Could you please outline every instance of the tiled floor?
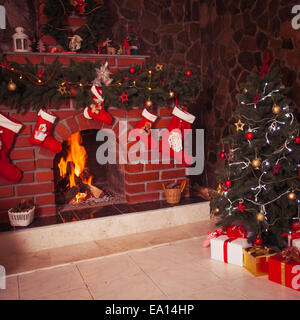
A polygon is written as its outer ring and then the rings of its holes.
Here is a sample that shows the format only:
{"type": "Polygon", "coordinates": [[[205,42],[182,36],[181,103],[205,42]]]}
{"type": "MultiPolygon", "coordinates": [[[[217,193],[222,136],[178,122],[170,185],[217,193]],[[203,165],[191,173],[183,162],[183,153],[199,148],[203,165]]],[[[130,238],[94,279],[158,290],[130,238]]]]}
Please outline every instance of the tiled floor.
{"type": "Polygon", "coordinates": [[[159,299],[166,300],[186,299],[199,300],[221,299],[244,300],[277,299],[300,300],[300,293],[272,282],[265,276],[256,278],[245,269],[237,266],[222,263],[210,259],[210,248],[205,249],[201,247],[204,237],[176,241],[168,244],[136,250],[112,256],[103,257],[52,268],[7,277],[7,290],[0,290],[0,299],[56,299],[60,300],[67,299],[77,299],[116,300],[120,299],[147,300],[159,299]]]}

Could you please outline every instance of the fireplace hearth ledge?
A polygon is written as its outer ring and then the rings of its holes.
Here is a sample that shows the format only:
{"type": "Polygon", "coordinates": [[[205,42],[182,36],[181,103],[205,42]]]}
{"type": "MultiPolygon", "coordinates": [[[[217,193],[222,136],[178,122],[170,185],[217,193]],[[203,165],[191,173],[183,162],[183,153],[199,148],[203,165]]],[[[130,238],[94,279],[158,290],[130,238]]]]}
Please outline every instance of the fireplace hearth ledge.
{"type": "Polygon", "coordinates": [[[151,210],[98,218],[47,226],[19,230],[12,232],[4,232],[0,234],[0,256],[10,255],[16,253],[25,253],[34,252],[46,249],[50,249],[92,241],[107,239],[121,236],[173,227],[208,220],[210,215],[209,202],[200,202],[196,203],[153,210],[151,210]]]}

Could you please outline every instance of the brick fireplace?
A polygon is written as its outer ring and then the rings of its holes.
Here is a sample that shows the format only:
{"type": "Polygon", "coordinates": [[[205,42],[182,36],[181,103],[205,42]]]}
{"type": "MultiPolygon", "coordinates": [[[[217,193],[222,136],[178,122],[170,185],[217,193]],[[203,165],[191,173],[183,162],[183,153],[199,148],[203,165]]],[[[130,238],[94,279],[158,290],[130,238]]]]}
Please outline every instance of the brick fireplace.
{"type": "MultiPolygon", "coordinates": [[[[10,155],[12,162],[23,171],[23,176],[20,182],[16,184],[11,184],[0,178],[0,221],[7,221],[7,210],[15,205],[22,199],[33,199],[38,208],[37,212],[39,216],[49,216],[57,214],[57,206],[55,202],[55,191],[53,170],[55,154],[42,148],[33,146],[27,141],[38,118],[36,111],[30,110],[24,114],[11,110],[4,106],[0,106],[0,111],[19,121],[24,125],[21,131],[17,136],[10,155]]],[[[175,164],[172,160],[166,165],[161,158],[157,164],[120,164],[119,169],[124,178],[125,199],[127,203],[134,203],[163,200],[164,196],[162,183],[181,182],[186,177],[186,169],[181,165],[175,164]]],[[[134,108],[127,110],[111,107],[106,108],[114,120],[112,125],[108,126],[94,120],[87,120],[83,114],[83,110],[75,110],[75,100],[70,99],[58,107],[46,108],[57,116],[53,132],[53,136],[62,143],[74,133],[92,129],[100,130],[111,129],[119,136],[127,138],[130,131],[140,120],[143,108],[134,108]],[[120,125],[121,121],[128,125],[125,129],[120,125]]],[[[43,54],[32,53],[26,54],[7,53],[7,60],[26,64],[25,56],[34,64],[43,62],[49,65],[57,55],[62,64],[69,64],[71,58],[75,60],[100,60],[104,63],[106,58],[109,63],[110,69],[113,73],[119,68],[126,68],[136,63],[141,64],[145,62],[146,56],[119,56],[72,54],[53,54],[49,53],[43,54]]],[[[172,106],[158,106],[155,110],[159,118],[155,123],[154,128],[166,128],[171,118],[172,106]]],[[[128,149],[137,142],[129,142],[128,144],[122,145],[123,149],[128,149]]],[[[189,196],[189,186],[187,186],[183,196],[189,196]]]]}

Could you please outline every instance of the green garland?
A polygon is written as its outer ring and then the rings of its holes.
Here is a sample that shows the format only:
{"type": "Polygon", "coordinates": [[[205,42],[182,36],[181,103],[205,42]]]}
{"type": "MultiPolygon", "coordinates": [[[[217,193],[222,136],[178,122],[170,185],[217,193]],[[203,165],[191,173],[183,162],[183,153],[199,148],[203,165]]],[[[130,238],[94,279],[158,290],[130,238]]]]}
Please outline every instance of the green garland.
{"type": "Polygon", "coordinates": [[[88,52],[92,50],[96,50],[98,42],[104,40],[106,35],[105,28],[105,18],[107,14],[105,6],[94,0],[85,0],[86,5],[82,11],[82,13],[73,6],[70,0],[48,0],[45,5],[43,12],[48,19],[48,23],[43,28],[43,33],[48,34],[56,39],[57,44],[61,45],[66,51],[69,51],[69,46],[70,38],[73,34],[72,30],[65,28],[65,19],[74,12],[78,15],[86,17],[86,24],[75,31],[75,34],[79,35],[83,40],[81,44],[80,52],[88,52]]]}
{"type": "MultiPolygon", "coordinates": [[[[96,68],[101,67],[101,60],[94,63],[89,61],[77,62],[71,61],[69,66],[64,66],[59,62],[58,57],[49,65],[37,65],[33,64],[27,59],[26,65],[21,65],[15,62],[10,62],[6,60],[0,61],[0,104],[5,105],[20,112],[26,112],[30,107],[34,110],[49,106],[55,107],[66,102],[67,98],[75,98],[77,109],[83,108],[92,103],[92,95],[90,91],[93,81],[97,76],[96,68]],[[12,88],[11,83],[16,85],[12,88]]],[[[105,100],[105,104],[120,108],[127,109],[134,107],[138,107],[143,108],[147,100],[151,100],[154,105],[167,105],[170,101],[170,92],[173,92],[173,102],[177,98],[179,104],[184,104],[195,101],[197,94],[201,91],[201,86],[199,82],[199,76],[195,70],[181,67],[176,69],[171,65],[164,65],[161,70],[157,70],[157,65],[145,65],[141,66],[136,64],[130,68],[121,70],[110,76],[113,80],[109,86],[102,86],[103,94],[105,100]],[[122,101],[121,97],[122,93],[128,95],[128,101],[122,101]],[[188,70],[191,74],[187,75],[188,70]]]]}

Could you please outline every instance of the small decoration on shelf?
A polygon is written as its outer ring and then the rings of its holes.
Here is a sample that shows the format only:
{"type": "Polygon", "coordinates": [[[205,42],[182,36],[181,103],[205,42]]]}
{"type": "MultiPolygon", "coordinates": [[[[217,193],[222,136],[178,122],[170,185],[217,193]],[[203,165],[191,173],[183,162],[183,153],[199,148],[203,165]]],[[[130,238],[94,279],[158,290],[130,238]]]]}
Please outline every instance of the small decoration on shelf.
{"type": "Polygon", "coordinates": [[[174,204],[179,203],[179,202],[181,198],[181,194],[183,191],[186,185],[187,181],[185,180],[180,184],[176,183],[164,185],[166,184],[162,183],[163,188],[165,192],[166,198],[167,203],[174,204]]]}
{"type": "Polygon", "coordinates": [[[18,27],[15,29],[16,33],[12,36],[13,40],[14,50],[16,52],[29,52],[31,51],[30,44],[31,46],[31,41],[30,41],[28,36],[24,33],[24,28],[22,27],[18,27]]]}
{"type": "Polygon", "coordinates": [[[122,55],[123,54],[123,50],[121,45],[120,45],[118,50],[117,51],[117,55],[122,55]]]}
{"type": "Polygon", "coordinates": [[[37,48],[38,52],[43,53],[41,52],[46,52],[46,48],[45,45],[41,39],[38,41],[37,48]]]}
{"type": "Polygon", "coordinates": [[[129,37],[127,36],[123,43],[123,55],[131,55],[129,40],[129,37]]]}
{"type": "Polygon", "coordinates": [[[21,202],[16,205],[16,207],[9,209],[8,212],[10,223],[13,226],[23,226],[23,227],[27,226],[33,222],[34,216],[35,207],[33,201],[29,200],[22,200],[21,202]]]}
{"type": "Polygon", "coordinates": [[[76,51],[80,50],[81,46],[81,42],[84,40],[78,35],[74,35],[74,36],[69,39],[71,39],[69,45],[70,50],[72,51],[76,51]]]}

